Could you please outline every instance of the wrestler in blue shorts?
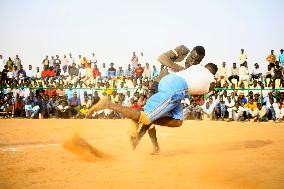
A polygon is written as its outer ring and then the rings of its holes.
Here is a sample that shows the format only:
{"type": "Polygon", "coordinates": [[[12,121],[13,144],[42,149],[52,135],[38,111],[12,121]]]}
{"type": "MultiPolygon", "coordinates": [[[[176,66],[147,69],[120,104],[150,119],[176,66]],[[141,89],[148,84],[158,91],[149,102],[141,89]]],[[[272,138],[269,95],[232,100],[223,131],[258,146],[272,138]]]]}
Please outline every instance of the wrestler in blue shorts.
{"type": "MultiPolygon", "coordinates": [[[[188,94],[205,94],[212,88],[214,81],[214,76],[217,71],[217,65],[210,63],[205,66],[205,67],[193,64],[190,67],[179,72],[168,74],[160,79],[158,86],[158,92],[148,99],[144,107],[144,111],[134,109],[117,104],[111,102],[108,97],[103,98],[89,110],[88,114],[91,115],[95,111],[103,109],[111,109],[120,113],[129,119],[133,120],[133,124],[130,130],[130,134],[133,147],[135,149],[142,136],[148,131],[154,147],[153,153],[155,154],[159,152],[159,146],[157,140],[155,127],[151,128],[152,124],[171,127],[178,127],[182,125],[183,121],[183,110],[181,100],[188,94]],[[142,126],[138,134],[138,131],[139,124],[142,124],[142,126]]],[[[174,67],[175,71],[179,69],[178,67],[174,67]]]]}

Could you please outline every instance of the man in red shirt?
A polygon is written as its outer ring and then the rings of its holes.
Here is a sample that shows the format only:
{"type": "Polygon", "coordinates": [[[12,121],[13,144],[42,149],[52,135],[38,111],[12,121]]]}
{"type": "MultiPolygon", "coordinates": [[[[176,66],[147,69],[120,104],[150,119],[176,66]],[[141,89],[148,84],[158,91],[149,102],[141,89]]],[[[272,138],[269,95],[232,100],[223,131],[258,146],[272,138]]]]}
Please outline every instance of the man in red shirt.
{"type": "Polygon", "coordinates": [[[141,64],[138,64],[136,69],[135,70],[135,75],[136,79],[142,79],[142,76],[144,69],[145,68],[141,67],[141,64]]]}
{"type": "Polygon", "coordinates": [[[97,66],[97,64],[94,64],[94,67],[92,71],[93,77],[94,79],[99,76],[101,75],[101,74],[97,66]]]}

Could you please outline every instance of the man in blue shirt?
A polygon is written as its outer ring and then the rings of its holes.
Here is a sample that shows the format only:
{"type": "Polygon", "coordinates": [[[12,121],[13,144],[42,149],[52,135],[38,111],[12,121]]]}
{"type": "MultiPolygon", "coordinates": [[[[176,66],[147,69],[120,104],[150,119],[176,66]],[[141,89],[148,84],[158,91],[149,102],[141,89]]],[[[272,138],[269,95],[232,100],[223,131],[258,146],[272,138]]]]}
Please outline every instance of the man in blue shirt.
{"type": "Polygon", "coordinates": [[[280,55],[278,56],[280,65],[281,66],[284,68],[284,56],[283,51],[284,51],[282,48],[280,51],[280,55]]]}

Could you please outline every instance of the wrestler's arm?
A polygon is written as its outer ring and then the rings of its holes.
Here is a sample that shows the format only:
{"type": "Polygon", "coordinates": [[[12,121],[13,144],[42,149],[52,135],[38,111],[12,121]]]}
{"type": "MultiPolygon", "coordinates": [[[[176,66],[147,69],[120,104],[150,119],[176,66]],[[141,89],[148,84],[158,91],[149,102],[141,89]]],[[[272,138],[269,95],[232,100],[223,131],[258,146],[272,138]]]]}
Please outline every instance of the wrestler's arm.
{"type": "Polygon", "coordinates": [[[159,56],[158,61],[162,64],[177,71],[180,71],[185,69],[185,68],[175,63],[176,62],[181,62],[186,57],[189,52],[189,50],[186,46],[182,45],[181,45],[172,50],[170,50],[166,52],[159,56]]]}

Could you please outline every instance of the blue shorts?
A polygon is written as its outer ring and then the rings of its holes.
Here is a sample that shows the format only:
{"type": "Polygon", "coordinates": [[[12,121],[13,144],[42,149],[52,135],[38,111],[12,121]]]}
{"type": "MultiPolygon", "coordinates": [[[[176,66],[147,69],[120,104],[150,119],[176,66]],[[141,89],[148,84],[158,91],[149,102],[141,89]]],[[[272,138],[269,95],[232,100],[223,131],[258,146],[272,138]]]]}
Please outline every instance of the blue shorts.
{"type": "Polygon", "coordinates": [[[158,93],[155,94],[148,99],[145,106],[144,107],[144,111],[148,117],[151,121],[152,122],[162,117],[171,117],[178,120],[182,120],[183,118],[183,108],[181,102],[181,101],[185,96],[187,93],[188,87],[186,81],[181,77],[175,74],[169,74],[161,79],[158,86],[158,93]]]}

